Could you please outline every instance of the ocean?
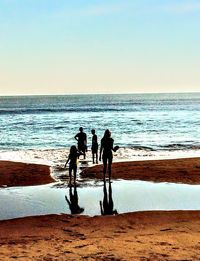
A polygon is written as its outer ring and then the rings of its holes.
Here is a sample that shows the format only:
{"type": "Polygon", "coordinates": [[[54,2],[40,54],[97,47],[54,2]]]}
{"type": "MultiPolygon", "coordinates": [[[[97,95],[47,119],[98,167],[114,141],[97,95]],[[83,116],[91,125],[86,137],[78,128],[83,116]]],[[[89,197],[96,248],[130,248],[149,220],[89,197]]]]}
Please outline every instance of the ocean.
{"type": "Polygon", "coordinates": [[[200,93],[174,93],[166,94],[109,94],[87,95],[69,95],[47,96],[18,96],[0,97],[0,115],[1,119],[0,130],[0,159],[11,159],[25,161],[33,161],[42,160],[47,161],[51,164],[59,164],[59,161],[65,160],[69,147],[76,144],[74,137],[81,125],[88,136],[88,150],[91,146],[91,129],[95,128],[99,142],[106,128],[111,130],[114,143],[120,147],[115,159],[122,160],[140,159],[158,157],[200,156],[200,93]]]}
{"type": "MultiPolygon", "coordinates": [[[[107,127],[111,130],[115,145],[121,147],[114,155],[114,161],[120,161],[188,157],[200,157],[200,93],[175,94],[131,94],[48,96],[0,97],[0,115],[1,119],[0,130],[0,159],[25,162],[45,163],[51,166],[51,173],[57,182],[50,184],[38,186],[0,188],[1,206],[0,220],[33,215],[40,215],[58,213],[70,213],[70,209],[64,197],[70,195],[67,181],[68,170],[63,168],[71,145],[77,145],[74,137],[81,125],[87,134],[88,140],[87,164],[80,160],[78,174],[83,167],[92,165],[91,158],[91,128],[96,129],[99,142],[107,127]]],[[[146,210],[184,210],[199,209],[199,186],[190,185],[161,183],[155,184],[150,182],[114,180],[112,184],[114,204],[119,213],[146,210]]],[[[85,209],[83,214],[92,215],[100,215],[99,201],[103,199],[103,182],[83,179],[78,175],[78,190],[80,206],[85,209]]]]}

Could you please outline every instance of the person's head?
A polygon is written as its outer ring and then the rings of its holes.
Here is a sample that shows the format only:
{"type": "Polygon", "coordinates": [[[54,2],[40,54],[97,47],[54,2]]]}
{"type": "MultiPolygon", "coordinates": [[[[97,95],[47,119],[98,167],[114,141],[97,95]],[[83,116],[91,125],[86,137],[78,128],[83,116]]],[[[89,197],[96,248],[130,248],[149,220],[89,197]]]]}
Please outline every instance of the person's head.
{"type": "Polygon", "coordinates": [[[92,129],[91,132],[94,136],[95,133],[95,129],[92,129]]]}
{"type": "Polygon", "coordinates": [[[72,145],[70,149],[70,154],[76,153],[77,151],[77,149],[75,145],[72,145]]]}
{"type": "Polygon", "coordinates": [[[80,132],[83,132],[83,128],[81,126],[79,129],[80,132]]]}
{"type": "Polygon", "coordinates": [[[80,214],[84,212],[84,208],[78,207],[75,214],[80,214]]]}
{"type": "Polygon", "coordinates": [[[104,135],[105,138],[110,138],[111,137],[111,133],[109,129],[106,129],[104,135]]]}
{"type": "Polygon", "coordinates": [[[116,209],[114,210],[113,211],[113,215],[117,215],[118,213],[116,209]]]}

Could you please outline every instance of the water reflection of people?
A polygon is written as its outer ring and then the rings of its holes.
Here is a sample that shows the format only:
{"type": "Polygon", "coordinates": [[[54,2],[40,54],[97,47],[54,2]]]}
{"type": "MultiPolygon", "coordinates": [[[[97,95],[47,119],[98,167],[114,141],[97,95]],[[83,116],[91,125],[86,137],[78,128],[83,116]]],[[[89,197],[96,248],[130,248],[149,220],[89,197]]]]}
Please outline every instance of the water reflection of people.
{"type": "Polygon", "coordinates": [[[112,190],[111,183],[109,180],[108,194],[107,192],[106,181],[104,178],[104,186],[103,191],[104,193],[103,204],[101,200],[100,202],[100,205],[101,215],[114,215],[118,214],[117,209],[113,210],[114,206],[114,205],[112,197],[112,190]]]}
{"type": "Polygon", "coordinates": [[[104,134],[104,136],[101,140],[101,144],[100,151],[99,161],[101,161],[101,155],[102,155],[103,163],[103,169],[104,178],[105,180],[106,169],[107,171],[107,166],[108,164],[108,169],[109,181],[111,178],[111,168],[113,157],[112,151],[116,152],[119,148],[119,146],[117,146],[113,147],[114,141],[111,137],[111,133],[109,129],[107,129],[104,134]],[[103,153],[103,156],[102,154],[103,153]]]}
{"type": "Polygon", "coordinates": [[[71,186],[69,189],[69,200],[67,196],[65,196],[65,198],[69,206],[71,213],[72,214],[81,214],[84,210],[84,208],[81,208],[78,203],[78,196],[76,184],[73,188],[74,188],[74,193],[72,193],[72,188],[71,186]]]}

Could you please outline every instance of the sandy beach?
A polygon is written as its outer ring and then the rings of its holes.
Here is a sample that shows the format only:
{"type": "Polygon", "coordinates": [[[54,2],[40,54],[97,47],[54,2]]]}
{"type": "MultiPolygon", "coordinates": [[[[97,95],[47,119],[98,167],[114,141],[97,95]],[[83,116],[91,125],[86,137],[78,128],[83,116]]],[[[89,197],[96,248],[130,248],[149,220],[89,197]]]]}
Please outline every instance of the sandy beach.
{"type": "MultiPolygon", "coordinates": [[[[121,162],[114,163],[112,166],[112,178],[115,179],[138,180],[158,182],[168,182],[190,184],[200,184],[200,158],[183,158],[181,159],[177,159],[155,160],[137,161],[121,162]]],[[[102,169],[103,169],[102,165],[96,165],[96,166],[86,169],[81,173],[81,177],[90,178],[102,179],[102,169]]]]}
{"type": "Polygon", "coordinates": [[[54,181],[52,177],[50,175],[50,167],[45,165],[33,164],[17,162],[5,161],[0,161],[0,186],[22,186],[39,185],[46,184],[54,181]]]}
{"type": "MultiPolygon", "coordinates": [[[[200,211],[148,211],[141,212],[121,214],[114,216],[96,216],[92,217],[75,215],[51,215],[21,218],[10,220],[0,221],[0,260],[11,260],[15,259],[22,260],[98,260],[200,260],[200,211]]],[[[113,163],[112,179],[145,180],[159,182],[161,181],[192,184],[200,184],[200,158],[146,161],[113,163]]],[[[0,184],[9,186],[30,185],[37,185],[52,182],[49,166],[0,161],[0,184]]],[[[85,169],[81,175],[84,178],[102,178],[102,164],[91,168],[85,169]]]]}

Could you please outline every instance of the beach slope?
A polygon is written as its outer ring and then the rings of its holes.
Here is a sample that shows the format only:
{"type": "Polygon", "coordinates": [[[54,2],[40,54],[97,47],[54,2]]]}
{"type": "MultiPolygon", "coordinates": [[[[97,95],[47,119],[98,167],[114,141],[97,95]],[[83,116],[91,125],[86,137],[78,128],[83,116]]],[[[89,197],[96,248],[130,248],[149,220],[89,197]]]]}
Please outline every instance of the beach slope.
{"type": "Polygon", "coordinates": [[[160,212],[156,211],[154,212],[146,212],[130,213],[113,216],[101,216],[95,217],[60,215],[55,215],[31,217],[0,222],[0,260],[10,260],[14,259],[25,260],[126,260],[200,260],[200,240],[199,236],[200,230],[200,211],[186,211],[160,212]]]}

